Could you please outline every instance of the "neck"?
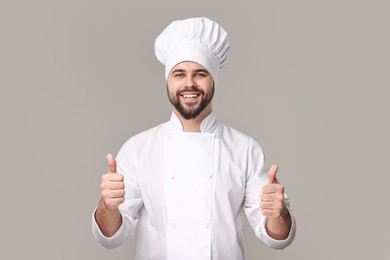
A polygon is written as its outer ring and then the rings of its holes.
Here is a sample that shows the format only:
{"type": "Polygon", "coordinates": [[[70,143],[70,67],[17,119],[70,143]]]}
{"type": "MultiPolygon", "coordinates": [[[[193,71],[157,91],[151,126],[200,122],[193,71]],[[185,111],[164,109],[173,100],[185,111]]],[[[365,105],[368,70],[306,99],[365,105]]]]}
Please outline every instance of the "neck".
{"type": "Polygon", "coordinates": [[[181,115],[174,107],[173,111],[179,119],[182,125],[184,133],[185,132],[200,132],[201,130],[200,125],[204,118],[212,112],[212,109],[211,102],[196,118],[188,120],[181,116],[181,115]]]}

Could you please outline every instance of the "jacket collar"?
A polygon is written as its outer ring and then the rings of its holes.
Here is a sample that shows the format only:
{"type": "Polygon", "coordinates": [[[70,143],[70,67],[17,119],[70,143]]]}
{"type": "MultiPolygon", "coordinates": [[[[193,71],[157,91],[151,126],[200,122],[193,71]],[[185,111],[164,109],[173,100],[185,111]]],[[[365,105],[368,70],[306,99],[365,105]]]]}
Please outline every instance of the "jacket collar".
{"type": "MultiPolygon", "coordinates": [[[[212,112],[206,116],[202,121],[200,127],[202,133],[214,133],[217,127],[218,123],[215,116],[214,112],[212,112]]],[[[170,122],[174,129],[180,132],[183,132],[183,127],[180,120],[174,112],[172,112],[171,117],[169,122],[170,122]]]]}

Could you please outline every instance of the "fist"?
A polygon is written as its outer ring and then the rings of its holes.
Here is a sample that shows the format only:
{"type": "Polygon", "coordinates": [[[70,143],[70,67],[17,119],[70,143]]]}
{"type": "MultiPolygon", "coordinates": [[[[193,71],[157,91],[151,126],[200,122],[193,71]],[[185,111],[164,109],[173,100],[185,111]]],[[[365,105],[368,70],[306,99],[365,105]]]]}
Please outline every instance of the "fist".
{"type": "Polygon", "coordinates": [[[110,210],[114,210],[118,208],[118,206],[124,202],[124,197],[125,193],[124,188],[124,179],[123,174],[117,173],[116,166],[116,160],[112,154],[107,154],[108,168],[108,172],[102,176],[101,186],[100,184],[101,189],[102,201],[106,207],[110,210]]]}
{"type": "Polygon", "coordinates": [[[268,183],[263,186],[262,193],[260,197],[260,206],[263,215],[269,218],[274,219],[278,218],[282,216],[286,209],[284,203],[284,186],[278,183],[276,176],[278,169],[278,167],[275,163],[270,169],[268,173],[268,183]]]}

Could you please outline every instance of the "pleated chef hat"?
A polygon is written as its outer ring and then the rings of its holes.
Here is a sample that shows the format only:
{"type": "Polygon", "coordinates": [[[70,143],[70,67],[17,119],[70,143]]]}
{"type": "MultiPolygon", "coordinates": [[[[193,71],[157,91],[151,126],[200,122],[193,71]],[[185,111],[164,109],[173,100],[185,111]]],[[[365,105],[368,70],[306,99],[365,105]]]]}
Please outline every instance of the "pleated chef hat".
{"type": "Polygon", "coordinates": [[[205,17],[198,17],[182,20],[174,21],[167,26],[159,36],[155,39],[155,54],[157,58],[165,67],[165,78],[167,79],[169,73],[175,65],[183,61],[192,61],[200,64],[207,69],[213,78],[215,83],[218,79],[219,71],[225,64],[227,56],[227,52],[230,46],[226,31],[217,23],[205,17]]]}

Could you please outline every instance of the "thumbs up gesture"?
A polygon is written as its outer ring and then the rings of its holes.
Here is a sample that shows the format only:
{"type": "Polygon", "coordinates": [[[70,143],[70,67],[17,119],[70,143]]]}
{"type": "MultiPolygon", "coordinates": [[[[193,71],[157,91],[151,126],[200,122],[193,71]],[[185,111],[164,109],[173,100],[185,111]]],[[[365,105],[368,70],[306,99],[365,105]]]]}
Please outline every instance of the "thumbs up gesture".
{"type": "Polygon", "coordinates": [[[268,175],[268,183],[263,186],[261,197],[260,205],[263,215],[271,219],[276,219],[282,216],[286,209],[284,203],[284,186],[278,183],[276,176],[278,169],[278,165],[274,164],[269,170],[268,175]]]}
{"type": "Polygon", "coordinates": [[[124,203],[124,197],[125,193],[124,188],[124,179],[123,174],[117,173],[116,164],[116,160],[112,154],[107,154],[108,168],[108,172],[102,176],[101,186],[100,184],[101,189],[102,201],[107,209],[112,210],[116,210],[120,204],[124,203]]]}

